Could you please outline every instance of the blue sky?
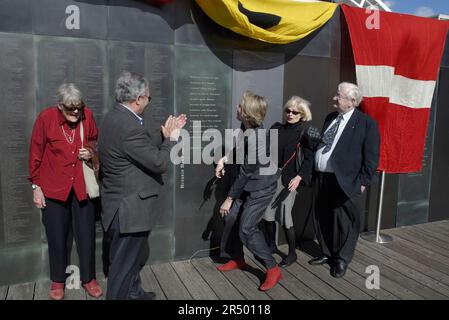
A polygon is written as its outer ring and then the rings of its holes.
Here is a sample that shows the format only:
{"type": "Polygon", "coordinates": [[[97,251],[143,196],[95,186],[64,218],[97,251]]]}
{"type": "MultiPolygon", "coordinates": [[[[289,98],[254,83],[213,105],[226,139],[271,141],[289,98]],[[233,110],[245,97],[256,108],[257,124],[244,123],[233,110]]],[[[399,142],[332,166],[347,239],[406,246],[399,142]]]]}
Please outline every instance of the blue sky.
{"type": "Polygon", "coordinates": [[[432,16],[438,14],[444,14],[449,15],[449,0],[385,0],[384,2],[390,5],[390,8],[395,12],[407,13],[412,14],[423,16],[432,16]]]}

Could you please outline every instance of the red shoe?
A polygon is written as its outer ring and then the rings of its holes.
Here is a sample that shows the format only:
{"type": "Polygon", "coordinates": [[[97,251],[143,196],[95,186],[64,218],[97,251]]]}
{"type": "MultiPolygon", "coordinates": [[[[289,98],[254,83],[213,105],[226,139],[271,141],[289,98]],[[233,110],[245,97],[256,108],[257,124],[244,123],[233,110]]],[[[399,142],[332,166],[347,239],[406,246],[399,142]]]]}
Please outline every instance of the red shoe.
{"type": "Polygon", "coordinates": [[[241,269],[245,267],[246,265],[246,263],[244,259],[243,258],[241,259],[231,260],[224,264],[216,268],[220,271],[229,271],[237,269],[241,269]]]}
{"type": "Polygon", "coordinates": [[[60,300],[64,299],[64,295],[65,283],[52,282],[51,285],[49,296],[51,300],[60,300]]]}
{"type": "Polygon", "coordinates": [[[102,296],[103,292],[101,288],[98,284],[95,278],[89,282],[85,284],[83,284],[83,287],[90,296],[96,298],[102,296]]]}
{"type": "Polygon", "coordinates": [[[259,289],[262,291],[266,291],[274,287],[283,277],[281,273],[281,269],[277,266],[275,267],[267,270],[265,282],[261,285],[259,289]]]}

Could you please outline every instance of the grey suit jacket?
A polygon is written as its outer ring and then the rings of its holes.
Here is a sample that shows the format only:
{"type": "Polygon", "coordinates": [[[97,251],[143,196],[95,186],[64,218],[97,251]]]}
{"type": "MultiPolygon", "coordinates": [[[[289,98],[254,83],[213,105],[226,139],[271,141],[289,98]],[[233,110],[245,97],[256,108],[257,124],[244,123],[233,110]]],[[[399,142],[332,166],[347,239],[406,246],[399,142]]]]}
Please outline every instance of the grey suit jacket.
{"type": "Polygon", "coordinates": [[[102,181],[102,220],[104,228],[108,230],[116,214],[119,214],[120,233],[131,233],[148,231],[152,229],[155,224],[160,213],[153,209],[158,197],[160,188],[163,183],[161,175],[166,171],[170,160],[170,151],[175,143],[166,138],[162,143],[159,130],[149,130],[147,126],[141,126],[135,115],[118,103],[104,118],[99,131],[99,151],[102,181]]]}

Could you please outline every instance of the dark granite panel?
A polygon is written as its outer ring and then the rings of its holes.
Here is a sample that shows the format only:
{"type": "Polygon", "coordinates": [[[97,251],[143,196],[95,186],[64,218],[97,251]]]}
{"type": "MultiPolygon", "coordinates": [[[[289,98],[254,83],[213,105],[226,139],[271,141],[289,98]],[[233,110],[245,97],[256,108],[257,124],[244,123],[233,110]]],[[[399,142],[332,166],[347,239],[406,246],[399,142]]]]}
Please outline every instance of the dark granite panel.
{"type": "MultiPolygon", "coordinates": [[[[175,48],[176,74],[175,80],[176,96],[176,113],[184,113],[189,117],[185,129],[190,133],[190,146],[184,150],[184,162],[176,167],[175,189],[176,239],[176,258],[189,257],[194,251],[215,245],[217,240],[210,234],[215,234],[215,225],[221,200],[217,200],[221,196],[215,193],[216,185],[208,189],[208,183],[214,174],[214,168],[212,164],[207,164],[202,161],[201,152],[211,142],[199,140],[201,134],[207,129],[215,129],[223,133],[225,128],[229,127],[229,115],[231,111],[232,81],[232,69],[207,49],[180,46],[175,48]],[[201,121],[201,131],[194,128],[194,121],[201,121]]],[[[232,52],[223,52],[222,56],[227,56],[228,64],[232,63],[232,52]]]]}
{"type": "Polygon", "coordinates": [[[265,128],[269,128],[274,123],[282,120],[282,109],[284,102],[283,98],[284,74],[284,68],[283,64],[285,60],[285,55],[281,53],[247,51],[235,50],[233,61],[234,66],[233,77],[233,83],[232,124],[233,128],[240,128],[240,123],[236,118],[236,107],[242,98],[243,94],[245,90],[250,90],[259,95],[266,97],[268,101],[268,111],[264,123],[265,128]],[[268,65],[276,66],[271,68],[264,68],[268,65]]]}
{"type": "Polygon", "coordinates": [[[30,0],[0,0],[0,31],[7,32],[28,33],[32,33],[32,18],[30,0]]]}
{"type": "Polygon", "coordinates": [[[440,69],[440,75],[438,89],[438,100],[436,113],[435,132],[433,155],[432,176],[429,216],[429,221],[449,220],[447,182],[449,179],[449,172],[448,168],[449,158],[449,136],[448,132],[449,112],[449,68],[444,67],[440,69]]]}
{"type": "Polygon", "coordinates": [[[109,39],[116,40],[144,42],[169,44],[173,44],[174,38],[174,4],[169,4],[161,6],[155,6],[135,1],[127,0],[108,0],[109,9],[108,24],[109,39]]]}
{"type": "Polygon", "coordinates": [[[91,108],[99,125],[107,106],[108,96],[108,90],[107,49],[105,41],[99,41],[82,39],[70,38],[36,37],[36,45],[38,84],[37,97],[38,109],[41,110],[49,106],[57,103],[56,96],[59,85],[65,82],[72,82],[76,84],[83,94],[85,103],[91,108]]]}
{"type": "Polygon", "coordinates": [[[339,61],[327,58],[303,56],[295,56],[285,64],[284,71],[284,102],[291,96],[296,95],[302,97],[310,101],[312,105],[311,109],[313,117],[312,124],[321,130],[325,117],[328,113],[332,111],[332,98],[335,94],[339,81],[338,77],[339,73],[339,61]]]}
{"type": "Polygon", "coordinates": [[[40,0],[38,1],[32,1],[33,34],[63,36],[102,39],[106,39],[108,32],[107,19],[108,13],[107,0],[82,0],[78,1],[64,0],[40,0]]]}
{"type": "Polygon", "coordinates": [[[41,276],[41,249],[42,245],[41,234],[42,230],[39,211],[33,205],[32,191],[27,180],[28,172],[28,154],[30,137],[36,113],[35,104],[35,71],[33,57],[33,37],[28,35],[6,34],[1,33],[0,38],[0,94],[1,98],[0,105],[2,112],[0,119],[0,147],[2,151],[0,155],[0,284],[22,283],[26,281],[33,281],[41,276]]]}

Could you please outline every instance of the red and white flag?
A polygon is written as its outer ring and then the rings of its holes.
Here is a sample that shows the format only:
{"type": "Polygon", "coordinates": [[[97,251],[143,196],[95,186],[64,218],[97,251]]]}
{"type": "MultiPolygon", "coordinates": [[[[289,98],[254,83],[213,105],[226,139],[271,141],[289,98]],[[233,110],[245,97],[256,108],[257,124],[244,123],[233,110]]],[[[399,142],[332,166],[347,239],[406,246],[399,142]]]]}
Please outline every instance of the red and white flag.
{"type": "Polygon", "coordinates": [[[357,81],[364,97],[361,109],[377,121],[381,137],[381,148],[379,170],[389,173],[421,172],[429,116],[449,24],[439,20],[381,11],[373,15],[373,11],[342,5],[343,10],[348,26],[355,60],[357,81]]]}

